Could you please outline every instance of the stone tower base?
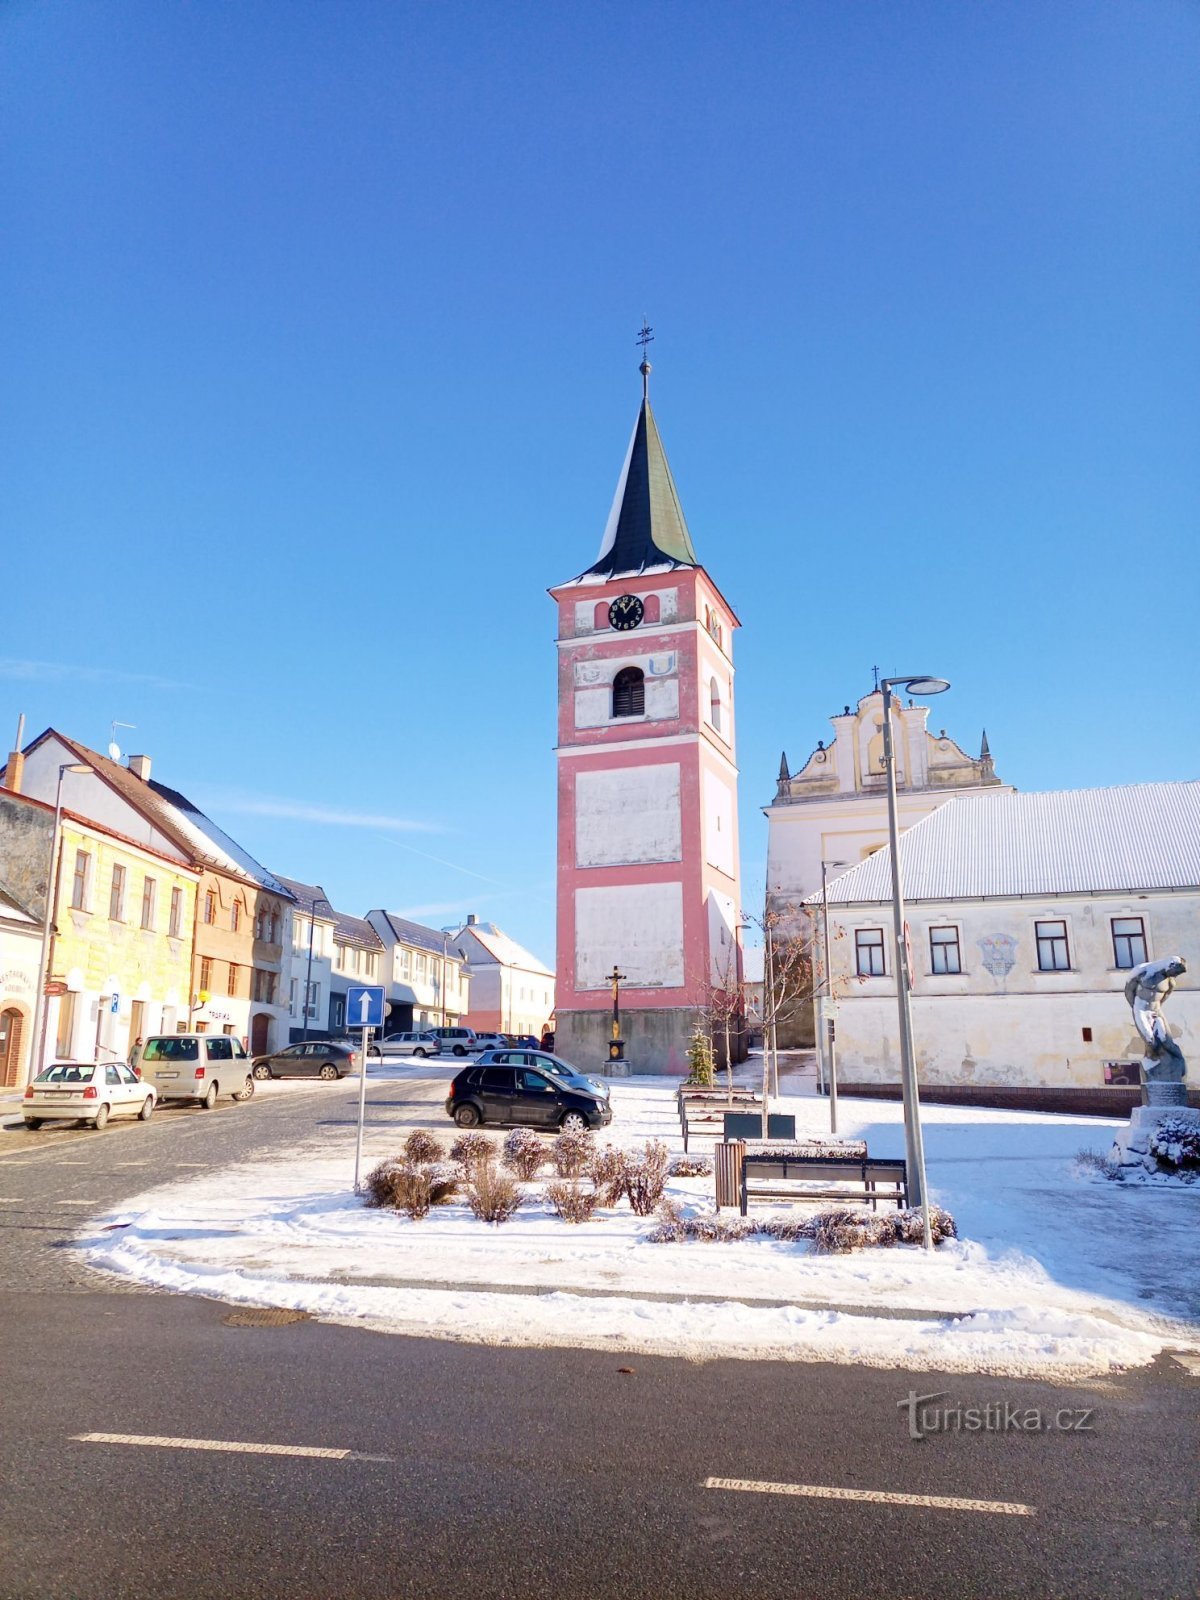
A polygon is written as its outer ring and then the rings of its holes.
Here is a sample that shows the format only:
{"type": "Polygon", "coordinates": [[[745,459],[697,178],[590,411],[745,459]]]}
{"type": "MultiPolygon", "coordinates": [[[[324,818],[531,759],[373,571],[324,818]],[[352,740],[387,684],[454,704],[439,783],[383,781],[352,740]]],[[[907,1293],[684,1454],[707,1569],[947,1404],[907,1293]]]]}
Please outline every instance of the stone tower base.
{"type": "MultiPolygon", "coordinates": [[[[633,1074],[667,1074],[685,1077],[689,1069],[687,1051],[694,1029],[704,1016],[698,1007],[664,1009],[622,1008],[620,1022],[625,1055],[633,1074]]],[[[602,1075],[607,1065],[613,1018],[609,1010],[566,1011],[560,1008],[556,1013],[555,1055],[585,1071],[602,1075]]]]}

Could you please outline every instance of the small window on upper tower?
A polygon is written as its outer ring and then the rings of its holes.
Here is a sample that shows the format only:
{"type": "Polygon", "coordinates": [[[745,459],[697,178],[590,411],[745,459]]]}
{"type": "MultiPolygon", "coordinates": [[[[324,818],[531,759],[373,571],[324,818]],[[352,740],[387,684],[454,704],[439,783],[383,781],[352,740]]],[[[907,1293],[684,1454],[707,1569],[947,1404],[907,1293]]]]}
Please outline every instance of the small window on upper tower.
{"type": "Polygon", "coordinates": [[[616,718],[644,715],[645,706],[644,672],[634,667],[627,667],[618,672],[613,682],[612,705],[612,716],[616,718]]]}
{"type": "Polygon", "coordinates": [[[710,721],[713,728],[719,732],[721,728],[721,704],[719,686],[716,677],[711,677],[710,682],[710,721]]]}
{"type": "Polygon", "coordinates": [[[644,597],[644,616],[643,621],[648,624],[659,622],[661,618],[660,597],[654,593],[644,597]]]}

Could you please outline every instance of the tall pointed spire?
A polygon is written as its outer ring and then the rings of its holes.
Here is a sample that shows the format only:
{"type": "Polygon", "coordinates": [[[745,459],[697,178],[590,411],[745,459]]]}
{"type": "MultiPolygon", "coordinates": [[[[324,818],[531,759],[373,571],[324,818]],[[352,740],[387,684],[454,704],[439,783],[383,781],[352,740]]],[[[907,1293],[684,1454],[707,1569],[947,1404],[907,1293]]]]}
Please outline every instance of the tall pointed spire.
{"type": "Polygon", "coordinates": [[[991,759],[991,754],[986,729],[983,729],[980,755],[980,761],[986,761],[991,759]]]}
{"type": "MultiPolygon", "coordinates": [[[[648,397],[649,362],[643,359],[640,367],[643,383],[643,397],[597,561],[580,576],[601,579],[699,565],[648,397]]],[[[652,335],[646,325],[638,341],[644,345],[652,335]]]]}

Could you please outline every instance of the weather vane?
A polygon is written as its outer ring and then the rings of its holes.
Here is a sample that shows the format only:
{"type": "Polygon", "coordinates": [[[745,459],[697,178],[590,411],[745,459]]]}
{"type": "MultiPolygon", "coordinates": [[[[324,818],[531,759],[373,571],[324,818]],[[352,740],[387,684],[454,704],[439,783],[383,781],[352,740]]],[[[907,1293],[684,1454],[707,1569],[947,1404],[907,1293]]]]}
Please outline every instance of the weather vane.
{"type": "Polygon", "coordinates": [[[643,378],[643,398],[645,402],[648,397],[648,378],[652,369],[647,358],[647,345],[654,340],[654,335],[646,317],[644,317],[642,326],[636,341],[642,349],[642,361],[639,369],[643,378]]]}

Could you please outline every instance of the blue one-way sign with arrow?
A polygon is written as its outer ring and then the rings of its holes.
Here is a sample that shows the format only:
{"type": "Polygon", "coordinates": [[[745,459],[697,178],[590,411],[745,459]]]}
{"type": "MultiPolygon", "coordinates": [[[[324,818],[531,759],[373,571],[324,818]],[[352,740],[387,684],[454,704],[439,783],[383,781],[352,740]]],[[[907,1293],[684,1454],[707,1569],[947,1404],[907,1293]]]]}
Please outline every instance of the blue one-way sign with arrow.
{"type": "Polygon", "coordinates": [[[384,987],[378,986],[353,985],[348,987],[346,1017],[347,1026],[354,1028],[382,1028],[384,1021],[384,987]]]}

